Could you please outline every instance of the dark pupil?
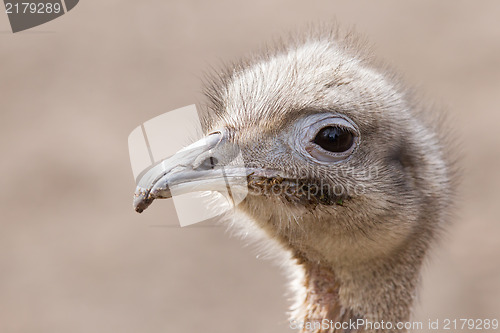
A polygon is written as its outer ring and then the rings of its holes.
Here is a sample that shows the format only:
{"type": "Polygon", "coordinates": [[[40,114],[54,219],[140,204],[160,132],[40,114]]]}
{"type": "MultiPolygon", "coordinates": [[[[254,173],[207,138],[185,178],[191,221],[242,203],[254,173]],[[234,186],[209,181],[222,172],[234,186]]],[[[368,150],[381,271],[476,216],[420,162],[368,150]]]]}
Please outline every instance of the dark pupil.
{"type": "Polygon", "coordinates": [[[353,144],[354,138],[353,134],[349,131],[345,129],[338,127],[325,127],[317,134],[313,142],[315,143],[327,151],[340,153],[349,150],[353,144]]]}

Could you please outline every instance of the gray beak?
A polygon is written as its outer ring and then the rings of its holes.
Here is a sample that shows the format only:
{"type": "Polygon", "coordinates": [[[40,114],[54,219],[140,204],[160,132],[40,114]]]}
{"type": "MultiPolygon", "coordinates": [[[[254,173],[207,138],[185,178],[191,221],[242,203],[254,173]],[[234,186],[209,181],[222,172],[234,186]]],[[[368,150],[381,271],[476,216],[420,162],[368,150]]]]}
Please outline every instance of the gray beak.
{"type": "Polygon", "coordinates": [[[172,156],[161,161],[139,175],[133,203],[135,210],[140,213],[145,210],[156,198],[170,198],[174,195],[178,195],[198,191],[225,191],[229,193],[237,187],[246,189],[247,185],[246,181],[249,171],[245,169],[242,160],[238,159],[239,151],[235,146],[227,143],[223,135],[218,132],[206,137],[180,150],[172,156]]]}

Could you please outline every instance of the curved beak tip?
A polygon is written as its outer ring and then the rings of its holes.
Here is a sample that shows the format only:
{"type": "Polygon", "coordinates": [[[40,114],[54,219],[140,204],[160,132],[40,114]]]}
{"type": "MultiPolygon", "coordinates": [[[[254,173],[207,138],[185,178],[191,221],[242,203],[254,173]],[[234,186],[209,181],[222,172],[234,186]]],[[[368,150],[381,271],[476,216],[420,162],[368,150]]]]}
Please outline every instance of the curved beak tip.
{"type": "Polygon", "coordinates": [[[136,191],[134,194],[133,206],[136,212],[141,213],[148,207],[150,206],[154,199],[154,198],[150,197],[148,191],[144,191],[143,189],[139,188],[138,187],[136,191]]]}
{"type": "Polygon", "coordinates": [[[135,199],[134,202],[134,208],[136,212],[141,213],[151,204],[153,200],[151,199],[145,199],[147,200],[142,200],[136,203],[135,199]]]}

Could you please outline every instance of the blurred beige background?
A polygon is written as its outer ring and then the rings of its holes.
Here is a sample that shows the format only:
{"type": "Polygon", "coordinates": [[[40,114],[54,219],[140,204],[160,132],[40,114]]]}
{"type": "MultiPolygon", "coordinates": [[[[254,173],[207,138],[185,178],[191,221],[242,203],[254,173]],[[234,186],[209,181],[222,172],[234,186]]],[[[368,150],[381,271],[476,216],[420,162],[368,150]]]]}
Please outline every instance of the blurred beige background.
{"type": "Polygon", "coordinates": [[[498,133],[500,97],[500,3],[496,1],[245,1],[108,1],[84,0],[67,15],[37,28],[13,35],[5,15],[0,13],[0,210],[0,332],[215,332],[288,332],[285,276],[272,262],[256,258],[257,252],[227,234],[223,228],[175,228],[174,210],[171,201],[160,201],[141,216],[131,209],[134,184],[128,156],[127,137],[130,131],[144,121],[169,110],[202,101],[200,79],[204,70],[223,61],[248,54],[265,42],[306,23],[337,19],[345,26],[353,26],[376,46],[376,53],[404,75],[408,83],[446,109],[462,143],[464,176],[456,222],[426,267],[416,319],[500,317],[500,137],[498,133]]]}

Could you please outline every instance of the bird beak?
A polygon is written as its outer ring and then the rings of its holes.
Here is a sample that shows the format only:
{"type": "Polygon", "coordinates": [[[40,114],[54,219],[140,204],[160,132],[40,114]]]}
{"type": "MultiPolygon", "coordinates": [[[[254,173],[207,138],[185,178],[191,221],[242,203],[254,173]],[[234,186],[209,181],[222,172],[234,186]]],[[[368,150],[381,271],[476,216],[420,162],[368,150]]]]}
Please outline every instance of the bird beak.
{"type": "Polygon", "coordinates": [[[145,210],[156,198],[170,198],[175,195],[198,191],[230,191],[240,186],[247,188],[246,177],[248,173],[243,164],[242,159],[238,159],[239,150],[233,145],[228,143],[222,134],[218,132],[206,137],[180,150],[172,156],[161,161],[144,171],[139,175],[133,203],[135,210],[140,213],[145,210]]]}

